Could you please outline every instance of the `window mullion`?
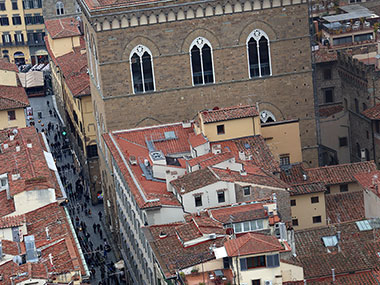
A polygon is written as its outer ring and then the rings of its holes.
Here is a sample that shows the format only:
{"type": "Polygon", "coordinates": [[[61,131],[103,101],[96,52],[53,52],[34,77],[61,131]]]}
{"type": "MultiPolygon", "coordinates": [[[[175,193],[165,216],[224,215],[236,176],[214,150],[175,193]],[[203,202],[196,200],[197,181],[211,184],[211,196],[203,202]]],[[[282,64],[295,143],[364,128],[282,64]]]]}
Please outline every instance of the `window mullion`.
{"type": "Polygon", "coordinates": [[[140,65],[140,69],[142,81],[143,88],[143,92],[145,92],[145,83],[144,74],[143,65],[142,56],[139,56],[140,65]]]}
{"type": "Polygon", "coordinates": [[[261,77],[261,67],[260,52],[260,43],[259,39],[258,41],[254,40],[256,41],[257,55],[258,65],[259,73],[259,77],[261,77]]]}
{"type": "Polygon", "coordinates": [[[201,65],[202,79],[203,80],[202,84],[205,84],[205,78],[203,66],[203,56],[202,51],[203,47],[198,49],[200,49],[200,63],[201,65]]]}

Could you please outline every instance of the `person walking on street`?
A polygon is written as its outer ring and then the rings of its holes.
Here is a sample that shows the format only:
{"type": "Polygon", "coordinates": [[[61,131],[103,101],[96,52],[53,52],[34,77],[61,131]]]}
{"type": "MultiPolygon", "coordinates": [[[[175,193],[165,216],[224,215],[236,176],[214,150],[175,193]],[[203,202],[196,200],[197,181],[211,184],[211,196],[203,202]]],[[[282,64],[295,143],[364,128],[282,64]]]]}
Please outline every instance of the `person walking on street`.
{"type": "Polygon", "coordinates": [[[96,229],[97,227],[95,222],[93,225],[93,229],[94,233],[96,233],[96,229]]]}
{"type": "Polygon", "coordinates": [[[102,212],[100,211],[98,212],[99,220],[103,219],[102,218],[102,212]]]}
{"type": "Polygon", "coordinates": [[[103,234],[101,228],[99,231],[100,238],[103,239],[103,234]]]}

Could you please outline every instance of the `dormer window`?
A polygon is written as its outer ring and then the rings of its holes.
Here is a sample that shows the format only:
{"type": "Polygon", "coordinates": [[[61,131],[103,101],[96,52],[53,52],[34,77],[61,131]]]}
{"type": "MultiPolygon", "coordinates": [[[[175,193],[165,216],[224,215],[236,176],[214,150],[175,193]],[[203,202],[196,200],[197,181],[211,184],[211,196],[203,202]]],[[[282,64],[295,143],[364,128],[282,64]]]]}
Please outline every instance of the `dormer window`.
{"type": "Polygon", "coordinates": [[[0,176],[0,191],[5,190],[8,186],[8,177],[6,173],[1,175],[0,176]]]}

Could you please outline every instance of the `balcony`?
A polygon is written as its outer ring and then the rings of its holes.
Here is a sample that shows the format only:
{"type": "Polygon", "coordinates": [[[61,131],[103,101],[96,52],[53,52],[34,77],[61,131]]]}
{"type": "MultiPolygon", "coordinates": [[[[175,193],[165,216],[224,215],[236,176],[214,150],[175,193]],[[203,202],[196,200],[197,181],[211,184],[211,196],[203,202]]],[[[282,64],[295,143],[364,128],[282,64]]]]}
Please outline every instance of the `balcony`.
{"type": "Polygon", "coordinates": [[[45,42],[43,41],[28,41],[27,44],[28,46],[33,47],[40,46],[44,46],[45,44],[45,42]]]}

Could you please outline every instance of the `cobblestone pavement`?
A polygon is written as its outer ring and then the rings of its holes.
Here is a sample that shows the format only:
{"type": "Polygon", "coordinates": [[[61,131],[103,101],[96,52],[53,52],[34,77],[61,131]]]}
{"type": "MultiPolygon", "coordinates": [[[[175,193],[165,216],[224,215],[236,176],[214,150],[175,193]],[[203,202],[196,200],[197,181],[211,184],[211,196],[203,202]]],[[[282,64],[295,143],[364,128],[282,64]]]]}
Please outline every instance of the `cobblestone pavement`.
{"type": "Polygon", "coordinates": [[[51,96],[29,98],[33,113],[36,129],[40,132],[44,129],[46,135],[51,148],[51,152],[56,160],[58,170],[69,200],[67,207],[70,213],[72,221],[82,246],[82,250],[86,258],[89,270],[92,271],[91,278],[91,284],[124,284],[119,281],[120,274],[112,265],[117,261],[111,249],[109,252],[105,250],[109,245],[101,219],[103,216],[103,204],[92,205],[83,186],[83,178],[74,166],[72,153],[66,138],[62,134],[62,123],[53,106],[53,97],[51,96]],[[91,214],[87,213],[90,209],[91,214]],[[51,127],[49,131],[49,123],[51,127]]]}

